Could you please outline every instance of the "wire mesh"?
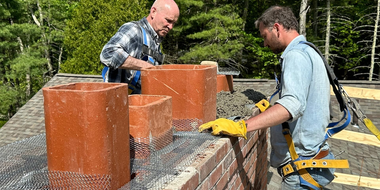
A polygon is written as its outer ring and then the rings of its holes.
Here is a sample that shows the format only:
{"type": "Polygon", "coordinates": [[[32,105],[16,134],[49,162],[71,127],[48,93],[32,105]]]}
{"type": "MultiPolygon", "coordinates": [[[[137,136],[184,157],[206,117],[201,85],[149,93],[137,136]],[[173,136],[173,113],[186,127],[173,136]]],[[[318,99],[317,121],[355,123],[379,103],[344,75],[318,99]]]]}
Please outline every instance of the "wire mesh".
{"type": "Polygon", "coordinates": [[[203,124],[202,120],[198,119],[173,119],[172,123],[175,130],[178,131],[197,131],[200,125],[203,124]]]}
{"type": "MultiPolygon", "coordinates": [[[[173,130],[166,133],[163,136],[155,138],[136,138],[130,140],[131,146],[131,151],[140,152],[149,156],[136,156],[131,158],[131,181],[119,189],[162,189],[173,180],[191,164],[199,153],[219,138],[206,133],[200,133],[195,130],[195,127],[200,125],[201,120],[184,120],[185,123],[176,122],[187,129],[191,128],[194,130],[188,131],[177,131],[173,126],[173,130]],[[195,126],[194,122],[198,123],[195,126]]],[[[112,176],[95,174],[91,175],[65,171],[49,171],[47,165],[46,138],[44,133],[36,136],[19,141],[0,148],[0,185],[1,189],[28,189],[32,190],[49,189],[109,189],[112,181],[112,176]]]]}
{"type": "Polygon", "coordinates": [[[222,75],[239,75],[240,73],[240,71],[234,68],[230,67],[218,67],[218,69],[217,74],[222,75]]]}

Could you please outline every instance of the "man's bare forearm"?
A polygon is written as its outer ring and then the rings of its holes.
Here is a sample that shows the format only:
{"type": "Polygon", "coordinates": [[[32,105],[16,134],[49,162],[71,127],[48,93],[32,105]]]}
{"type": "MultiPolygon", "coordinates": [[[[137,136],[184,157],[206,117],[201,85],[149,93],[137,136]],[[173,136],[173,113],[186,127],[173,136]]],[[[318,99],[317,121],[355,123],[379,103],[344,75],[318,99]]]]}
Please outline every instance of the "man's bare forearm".
{"type": "Polygon", "coordinates": [[[153,65],[145,61],[138,59],[135,58],[131,56],[129,56],[119,68],[131,70],[140,70],[146,68],[153,67],[153,65]]]}
{"type": "Polygon", "coordinates": [[[268,128],[282,123],[292,118],[291,114],[288,112],[286,108],[279,104],[275,104],[275,105],[271,107],[262,113],[249,119],[246,121],[247,127],[247,131],[252,131],[260,129],[268,128]]]}

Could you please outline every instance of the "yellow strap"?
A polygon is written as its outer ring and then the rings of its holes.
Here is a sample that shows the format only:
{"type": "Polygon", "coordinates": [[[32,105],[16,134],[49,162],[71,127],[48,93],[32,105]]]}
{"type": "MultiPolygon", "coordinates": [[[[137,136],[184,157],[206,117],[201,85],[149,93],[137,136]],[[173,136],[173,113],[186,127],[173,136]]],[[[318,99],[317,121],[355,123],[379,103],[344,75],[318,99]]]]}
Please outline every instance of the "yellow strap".
{"type": "Polygon", "coordinates": [[[284,136],[287,142],[289,149],[289,150],[292,160],[294,160],[298,159],[298,154],[296,152],[295,148],[294,143],[290,135],[290,133],[289,129],[283,129],[283,131],[284,131],[288,134],[284,134],[284,136]]]}
{"type": "Polygon", "coordinates": [[[312,177],[307,171],[306,169],[302,169],[298,171],[300,176],[306,181],[318,188],[321,189],[322,189],[322,185],[321,187],[312,177]]]}
{"type": "Polygon", "coordinates": [[[380,132],[372,122],[370,119],[366,118],[363,119],[364,123],[369,130],[378,138],[379,141],[380,139],[380,132]]]}
{"type": "MultiPolygon", "coordinates": [[[[301,160],[293,163],[296,167],[296,170],[300,171],[298,170],[309,168],[349,168],[349,164],[347,160],[301,160]]],[[[285,176],[293,172],[294,172],[294,170],[291,164],[286,164],[288,165],[283,166],[282,171],[284,176],[285,176]]]]}
{"type": "MultiPolygon", "coordinates": [[[[310,167],[317,168],[347,168],[349,167],[348,162],[347,160],[302,160],[294,162],[294,163],[299,174],[301,178],[311,184],[320,189],[323,187],[319,185],[312,177],[305,168],[312,168],[310,167]],[[325,167],[326,164],[329,167],[325,167]]],[[[297,160],[299,157],[295,149],[294,143],[290,134],[290,130],[284,127],[283,132],[284,136],[287,142],[287,143],[292,160],[297,160]]],[[[282,168],[283,176],[285,176],[289,174],[294,172],[294,170],[291,164],[287,164],[282,168]]]]}
{"type": "MultiPolygon", "coordinates": [[[[285,128],[286,129],[283,129],[284,136],[287,142],[292,160],[294,160],[298,159],[299,156],[298,155],[296,152],[293,140],[292,140],[289,129],[285,128]]],[[[306,169],[299,169],[298,172],[301,178],[302,178],[309,183],[319,188],[320,189],[322,188],[312,177],[307,171],[306,169]]],[[[290,173],[295,172],[289,163],[288,165],[286,165],[289,171],[286,172],[288,172],[286,175],[283,171],[284,177],[285,176],[290,173]]],[[[284,168],[287,169],[283,166],[283,170],[284,172],[284,168]]]]}

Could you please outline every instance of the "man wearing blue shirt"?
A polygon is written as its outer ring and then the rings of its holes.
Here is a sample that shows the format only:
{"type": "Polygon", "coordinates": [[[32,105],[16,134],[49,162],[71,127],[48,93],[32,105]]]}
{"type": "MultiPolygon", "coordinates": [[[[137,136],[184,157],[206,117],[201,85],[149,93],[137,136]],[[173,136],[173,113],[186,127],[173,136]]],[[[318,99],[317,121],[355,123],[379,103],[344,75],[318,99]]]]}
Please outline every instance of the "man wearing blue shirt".
{"type": "Polygon", "coordinates": [[[179,17],[179,9],[174,0],[156,0],[152,6],[149,15],[136,22],[129,22],[122,25],[115,35],[110,40],[104,47],[100,55],[100,59],[103,64],[108,67],[104,74],[105,82],[110,82],[127,83],[132,86],[131,82],[135,79],[134,89],[133,93],[137,94],[141,92],[141,82],[137,74],[139,70],[157,65],[162,64],[163,58],[160,49],[160,44],[162,40],[173,28],[179,17]],[[147,50],[146,52],[152,53],[152,55],[147,55],[144,51],[143,47],[146,42],[147,50]],[[151,56],[153,59],[141,60],[148,56],[151,56]]]}
{"type": "Polygon", "coordinates": [[[289,129],[294,146],[294,151],[299,158],[319,160],[334,159],[333,155],[329,150],[329,146],[325,141],[325,132],[330,120],[329,106],[330,100],[330,83],[322,57],[311,47],[304,43],[307,39],[297,32],[298,24],[297,20],[290,8],[278,6],[273,6],[265,11],[255,24],[264,40],[264,46],[269,47],[274,53],[278,54],[282,53],[280,60],[282,73],[279,81],[278,90],[279,97],[273,105],[260,114],[251,118],[246,121],[242,120],[238,122],[225,119],[204,124],[200,127],[199,132],[209,128],[213,127],[213,134],[223,133],[246,138],[246,131],[252,131],[271,127],[270,132],[271,151],[270,160],[271,166],[277,168],[282,178],[283,176],[282,189],[286,190],[291,189],[311,189],[300,178],[306,170],[319,186],[323,187],[329,184],[334,178],[334,168],[309,168],[305,169],[301,172],[297,171],[292,172],[284,177],[282,168],[293,164],[290,148],[284,135],[283,128],[289,129]]]}
{"type": "MultiPolygon", "coordinates": [[[[306,157],[315,156],[321,148],[324,152],[328,151],[329,147],[327,143],[324,144],[325,130],[329,123],[330,115],[329,111],[330,95],[330,84],[324,63],[320,55],[311,47],[300,42],[306,41],[306,38],[297,32],[298,24],[296,19],[290,8],[284,7],[274,6],[265,11],[255,24],[264,40],[264,46],[268,47],[276,54],[283,52],[280,59],[282,70],[280,84],[279,98],[272,107],[255,117],[247,121],[247,131],[251,131],[264,128],[271,127],[271,143],[272,147],[271,156],[271,167],[280,168],[291,161],[288,145],[282,132],[282,122],[288,122],[290,130],[297,154],[306,157]]],[[[329,184],[334,178],[334,169],[319,169],[315,168],[314,170],[308,169],[312,177],[322,186],[329,184]]],[[[283,178],[282,189],[310,189],[301,185],[299,176],[297,172],[283,178]]],[[[330,151],[326,156],[320,159],[333,159],[334,157],[330,151]]]]}

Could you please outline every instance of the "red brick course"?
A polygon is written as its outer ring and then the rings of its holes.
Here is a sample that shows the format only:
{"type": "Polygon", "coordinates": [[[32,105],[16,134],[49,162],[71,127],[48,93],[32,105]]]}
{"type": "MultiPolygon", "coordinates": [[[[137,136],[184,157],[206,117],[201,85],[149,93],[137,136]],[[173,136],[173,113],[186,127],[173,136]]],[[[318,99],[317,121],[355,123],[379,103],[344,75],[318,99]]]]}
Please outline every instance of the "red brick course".
{"type": "Polygon", "coordinates": [[[228,137],[219,139],[217,142],[211,145],[200,155],[198,155],[193,164],[188,168],[194,168],[197,174],[198,180],[192,178],[185,182],[178,184],[178,179],[174,180],[166,189],[181,189],[214,190],[227,189],[233,190],[240,189],[252,189],[256,190],[266,189],[267,183],[267,179],[268,165],[267,161],[268,133],[269,130],[259,130],[247,134],[247,140],[242,138],[228,137]],[[191,185],[193,186],[186,185],[190,180],[197,185],[191,185]]]}

